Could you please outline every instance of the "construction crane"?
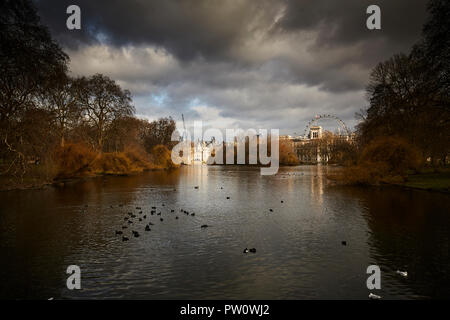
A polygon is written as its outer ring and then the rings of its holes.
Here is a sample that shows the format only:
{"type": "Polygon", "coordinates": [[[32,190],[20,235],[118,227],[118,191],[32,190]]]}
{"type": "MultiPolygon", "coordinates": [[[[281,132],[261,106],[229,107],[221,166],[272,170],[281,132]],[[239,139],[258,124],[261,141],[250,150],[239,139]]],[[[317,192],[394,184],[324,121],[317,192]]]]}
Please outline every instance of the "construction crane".
{"type": "Polygon", "coordinates": [[[183,129],[182,141],[186,141],[187,139],[187,133],[185,123],[184,115],[182,114],[183,127],[184,131],[183,129]]]}

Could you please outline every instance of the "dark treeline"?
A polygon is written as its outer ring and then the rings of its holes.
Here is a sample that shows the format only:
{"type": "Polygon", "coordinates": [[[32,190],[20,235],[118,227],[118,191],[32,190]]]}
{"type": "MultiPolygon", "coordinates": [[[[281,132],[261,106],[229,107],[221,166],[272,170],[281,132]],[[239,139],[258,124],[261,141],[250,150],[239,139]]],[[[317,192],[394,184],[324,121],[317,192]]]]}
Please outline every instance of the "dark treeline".
{"type": "Polygon", "coordinates": [[[421,38],[408,54],[400,53],[377,65],[372,71],[367,91],[369,108],[359,116],[363,119],[357,128],[357,135],[359,152],[358,169],[351,173],[346,172],[346,178],[358,182],[377,182],[383,179],[401,181],[409,170],[417,171],[425,165],[436,168],[445,166],[449,163],[450,140],[450,0],[431,0],[428,4],[429,17],[424,26],[421,38]]]}
{"type": "Polygon", "coordinates": [[[126,173],[154,168],[163,168],[171,166],[169,150],[171,146],[171,135],[175,128],[175,123],[170,117],[151,122],[136,118],[130,92],[121,88],[115,81],[104,75],[96,74],[91,76],[74,78],[70,76],[68,70],[69,58],[52,38],[47,28],[42,25],[34,7],[30,0],[7,0],[0,3],[0,175],[2,188],[48,182],[58,177],[68,177],[92,173],[126,173]]]}

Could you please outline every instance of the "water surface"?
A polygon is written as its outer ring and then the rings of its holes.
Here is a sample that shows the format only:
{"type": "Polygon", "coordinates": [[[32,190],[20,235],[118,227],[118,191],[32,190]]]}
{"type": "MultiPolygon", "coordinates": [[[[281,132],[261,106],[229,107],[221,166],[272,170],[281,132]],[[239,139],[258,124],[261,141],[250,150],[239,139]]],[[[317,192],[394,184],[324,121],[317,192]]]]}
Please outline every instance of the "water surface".
{"type": "Polygon", "coordinates": [[[276,176],[261,176],[257,168],[234,166],[187,167],[171,172],[153,172],[131,177],[104,177],[74,182],[61,187],[49,187],[43,190],[11,191],[0,193],[0,298],[39,299],[109,298],[144,299],[368,299],[366,268],[373,263],[382,269],[382,289],[375,292],[387,299],[450,298],[450,259],[449,255],[450,215],[449,195],[396,188],[353,188],[328,185],[324,176],[331,168],[316,166],[281,168],[276,176]],[[80,266],[82,275],[81,290],[67,290],[66,285],[66,267],[73,264],[80,266]],[[125,223],[127,212],[135,213],[134,223],[124,230],[130,241],[124,242],[115,234],[125,223]],[[409,271],[408,279],[401,278],[394,272],[398,269],[409,271]],[[242,254],[245,247],[258,249],[256,254],[242,254]],[[154,224],[149,233],[143,230],[149,221],[154,224]],[[149,214],[153,205],[162,216],[149,214]],[[133,238],[130,230],[137,230],[141,237],[133,238]],[[180,209],[195,212],[195,216],[183,214],[180,209]],[[141,222],[137,220],[144,215],[148,217],[141,222]],[[210,227],[201,230],[203,223],[210,227]],[[340,243],[347,240],[347,247],[340,243]]]}

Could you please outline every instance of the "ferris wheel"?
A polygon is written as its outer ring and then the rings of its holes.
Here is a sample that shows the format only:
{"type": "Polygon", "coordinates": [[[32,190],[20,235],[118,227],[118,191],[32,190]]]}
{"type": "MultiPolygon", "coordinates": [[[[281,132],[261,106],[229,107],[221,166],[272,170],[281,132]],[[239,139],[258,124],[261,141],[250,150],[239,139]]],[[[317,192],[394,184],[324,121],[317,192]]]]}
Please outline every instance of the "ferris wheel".
{"type": "Polygon", "coordinates": [[[315,124],[324,119],[330,119],[335,120],[338,126],[339,135],[348,137],[349,135],[350,137],[350,132],[343,120],[342,120],[338,117],[334,115],[327,114],[323,114],[321,115],[317,115],[312,119],[310,120],[305,128],[303,136],[306,139],[308,135],[309,129],[315,124]]]}

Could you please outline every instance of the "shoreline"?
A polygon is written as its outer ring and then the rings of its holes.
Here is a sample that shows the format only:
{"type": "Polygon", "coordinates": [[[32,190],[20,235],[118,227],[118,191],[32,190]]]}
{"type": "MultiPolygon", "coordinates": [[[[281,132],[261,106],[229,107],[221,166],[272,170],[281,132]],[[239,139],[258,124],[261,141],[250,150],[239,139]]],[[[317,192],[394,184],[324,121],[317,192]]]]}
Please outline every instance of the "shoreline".
{"type": "Polygon", "coordinates": [[[124,173],[112,173],[108,172],[98,173],[87,175],[70,177],[55,179],[52,181],[47,181],[32,183],[30,182],[21,184],[19,183],[13,186],[4,188],[0,187],[0,192],[16,191],[37,190],[46,188],[50,186],[57,187],[63,187],[67,183],[75,182],[85,180],[102,177],[112,176],[119,177],[121,176],[124,177],[139,175],[147,172],[156,171],[166,171],[175,170],[179,167],[171,168],[159,168],[155,167],[155,168],[146,169],[142,171],[138,172],[124,173]]]}

